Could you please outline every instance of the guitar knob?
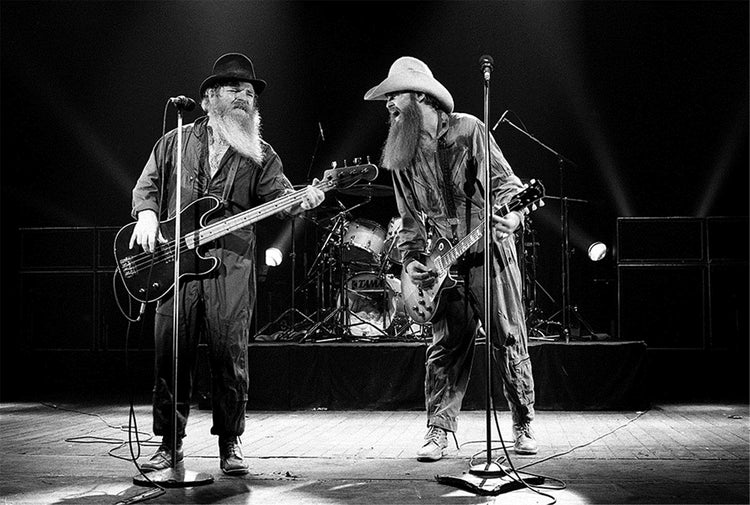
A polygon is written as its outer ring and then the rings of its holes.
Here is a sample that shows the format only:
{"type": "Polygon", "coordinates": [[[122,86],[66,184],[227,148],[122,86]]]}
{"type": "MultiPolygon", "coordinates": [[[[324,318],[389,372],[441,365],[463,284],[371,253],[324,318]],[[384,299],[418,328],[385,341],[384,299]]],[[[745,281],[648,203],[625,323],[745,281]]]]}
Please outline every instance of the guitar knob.
{"type": "Polygon", "coordinates": [[[425,300],[421,299],[418,302],[419,304],[424,306],[426,304],[425,300]]]}
{"type": "Polygon", "coordinates": [[[433,307],[431,306],[427,306],[426,309],[427,310],[430,312],[434,311],[433,310],[433,307]]]}
{"type": "Polygon", "coordinates": [[[152,285],[152,289],[158,289],[160,286],[161,285],[157,282],[154,282],[152,285]]]}
{"type": "Polygon", "coordinates": [[[145,294],[146,291],[145,288],[139,288],[138,292],[142,294],[145,294]]]}

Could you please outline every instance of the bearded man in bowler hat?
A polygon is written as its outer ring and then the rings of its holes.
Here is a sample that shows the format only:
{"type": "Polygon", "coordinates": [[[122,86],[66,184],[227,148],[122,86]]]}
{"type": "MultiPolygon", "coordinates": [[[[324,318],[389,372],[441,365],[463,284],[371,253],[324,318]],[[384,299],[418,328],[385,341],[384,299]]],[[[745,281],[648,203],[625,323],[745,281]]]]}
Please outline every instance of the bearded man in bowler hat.
{"type": "MultiPolygon", "coordinates": [[[[163,441],[153,456],[141,466],[144,472],[171,468],[174,451],[178,462],[184,458],[182,442],[186,432],[200,334],[204,334],[211,372],[212,434],[218,436],[221,469],[225,474],[240,475],[248,472],[239,440],[245,429],[245,413],[248,396],[248,346],[252,312],[256,298],[255,247],[256,241],[254,225],[228,234],[211,243],[203,253],[220,260],[220,266],[207,275],[181,279],[179,294],[179,357],[177,396],[177,427],[174,426],[172,362],[173,298],[171,294],[158,301],[155,318],[155,382],[153,392],[153,430],[163,441]],[[176,430],[177,444],[172,442],[176,430]]],[[[284,174],[280,157],[262,137],[258,98],[266,87],[266,82],[256,77],[252,61],[242,53],[228,53],[215,60],[212,73],[200,84],[201,107],[207,114],[183,127],[181,209],[196,199],[208,195],[216,196],[222,203],[220,210],[211,215],[209,222],[221,220],[294,191],[291,183],[284,174]]],[[[176,129],[157,141],[132,192],[132,214],[137,220],[130,242],[131,247],[136,243],[148,252],[153,252],[157,241],[165,241],[159,230],[160,217],[174,218],[176,197],[176,129]]],[[[320,190],[311,185],[305,188],[302,203],[282,213],[287,217],[317,206],[325,199],[320,190]]]]}
{"type": "MultiPolygon", "coordinates": [[[[473,115],[454,112],[454,101],[448,90],[435,78],[428,66],[417,58],[405,56],[397,59],[390,68],[387,78],[364,94],[364,100],[384,100],[389,115],[390,126],[380,165],[391,171],[402,227],[398,236],[398,246],[403,258],[402,267],[415,286],[430,285],[436,275],[426,265],[427,244],[443,237],[455,243],[483,221],[485,200],[482,186],[485,179],[485,125],[473,115]]],[[[484,311],[483,240],[479,240],[461,257],[456,266],[463,283],[442,293],[443,303],[432,319],[432,341],[426,352],[425,399],[428,429],[416,456],[421,461],[435,461],[447,454],[447,432],[456,433],[459,414],[470,376],[475,340],[484,311]]],[[[522,283],[513,234],[523,224],[523,213],[514,211],[503,217],[493,216],[491,341],[495,368],[500,374],[513,421],[514,451],[519,454],[536,454],[538,446],[530,426],[534,416],[534,394],[532,370],[527,347],[527,335],[522,297],[522,283]]],[[[495,142],[490,136],[491,197],[495,205],[506,203],[524,188],[495,142]]]]}

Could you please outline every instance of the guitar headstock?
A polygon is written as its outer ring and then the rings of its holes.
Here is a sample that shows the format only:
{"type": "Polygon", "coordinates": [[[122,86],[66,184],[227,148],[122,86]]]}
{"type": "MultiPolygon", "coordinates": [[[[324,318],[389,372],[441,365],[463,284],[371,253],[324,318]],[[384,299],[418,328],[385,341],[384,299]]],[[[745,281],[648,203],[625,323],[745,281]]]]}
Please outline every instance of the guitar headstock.
{"type": "Polygon", "coordinates": [[[378,175],[378,169],[376,165],[369,163],[369,158],[367,163],[360,163],[361,159],[357,158],[354,165],[350,165],[342,167],[334,167],[325,171],[323,175],[323,180],[338,188],[345,188],[353,185],[359,182],[370,182],[376,179],[378,175]]]}
{"type": "Polygon", "coordinates": [[[545,189],[542,182],[532,178],[528,184],[526,184],[523,190],[514,196],[509,206],[513,210],[523,210],[530,206],[543,206],[544,204],[545,189]]]}

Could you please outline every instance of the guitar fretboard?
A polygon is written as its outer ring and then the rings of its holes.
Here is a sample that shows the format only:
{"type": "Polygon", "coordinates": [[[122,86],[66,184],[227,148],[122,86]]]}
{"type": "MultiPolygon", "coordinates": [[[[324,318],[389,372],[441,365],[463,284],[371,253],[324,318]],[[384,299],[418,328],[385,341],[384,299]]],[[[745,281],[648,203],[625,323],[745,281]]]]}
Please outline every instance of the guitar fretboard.
{"type": "MultiPolygon", "coordinates": [[[[189,248],[197,247],[241,228],[248,226],[277,213],[287,210],[302,201],[306,189],[302,189],[289,194],[238,214],[216,223],[211,224],[184,237],[186,243],[189,248]]],[[[328,180],[317,183],[315,187],[325,192],[333,188],[335,184],[328,180]]]]}
{"type": "MultiPolygon", "coordinates": [[[[436,259],[434,263],[438,274],[441,274],[448,270],[469,248],[483,236],[484,226],[485,219],[482,219],[477,227],[476,227],[447,252],[436,259]]],[[[497,210],[502,211],[501,215],[505,216],[511,212],[520,208],[524,205],[519,201],[515,200],[507,204],[501,204],[497,210]]]]}

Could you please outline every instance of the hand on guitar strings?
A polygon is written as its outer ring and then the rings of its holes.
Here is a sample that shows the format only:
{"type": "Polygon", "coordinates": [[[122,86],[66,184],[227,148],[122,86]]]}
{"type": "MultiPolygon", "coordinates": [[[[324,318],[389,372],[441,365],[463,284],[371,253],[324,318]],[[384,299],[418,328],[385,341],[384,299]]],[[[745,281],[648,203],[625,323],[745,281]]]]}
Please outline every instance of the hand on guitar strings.
{"type": "Polygon", "coordinates": [[[414,260],[407,265],[406,270],[411,279],[416,286],[429,289],[434,284],[438,274],[436,272],[417,260],[414,260]]]}
{"type": "Polygon", "coordinates": [[[493,225],[493,237],[496,243],[498,243],[511,235],[517,230],[521,223],[521,212],[524,214],[528,214],[531,212],[544,205],[544,201],[540,201],[525,208],[521,211],[516,211],[508,213],[507,215],[502,217],[495,214],[492,215],[493,225]]]}
{"type": "Polygon", "coordinates": [[[156,250],[157,232],[158,234],[158,242],[163,243],[167,241],[164,237],[159,229],[159,221],[155,212],[147,209],[139,212],[137,222],[134,227],[128,246],[132,249],[135,243],[141,246],[145,252],[152,253],[156,250]]]}
{"type": "Polygon", "coordinates": [[[302,201],[300,205],[303,210],[309,210],[319,206],[323,201],[326,195],[318,188],[314,186],[320,182],[316,177],[311,185],[307,186],[302,197],[302,201]]]}

